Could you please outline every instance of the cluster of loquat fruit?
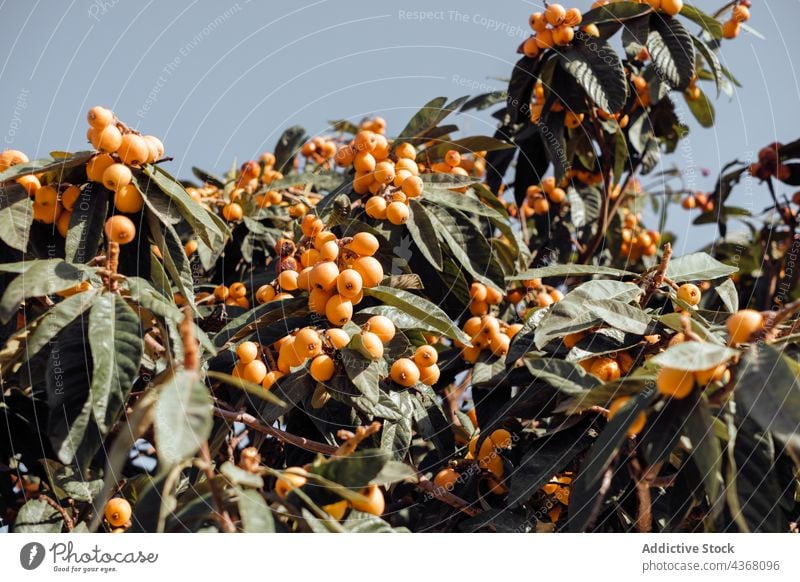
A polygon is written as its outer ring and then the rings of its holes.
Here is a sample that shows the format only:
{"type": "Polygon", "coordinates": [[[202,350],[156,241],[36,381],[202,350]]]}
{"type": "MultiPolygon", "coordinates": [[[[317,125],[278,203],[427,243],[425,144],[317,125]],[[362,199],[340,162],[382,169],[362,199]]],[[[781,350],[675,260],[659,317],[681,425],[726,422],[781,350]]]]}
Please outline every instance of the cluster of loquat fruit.
{"type": "MultiPolygon", "coordinates": [[[[220,192],[216,187],[205,186],[206,192],[200,191],[201,197],[204,193],[206,198],[210,198],[213,203],[221,207],[222,217],[229,222],[236,222],[242,219],[244,212],[242,204],[245,198],[251,198],[258,208],[265,208],[284,203],[284,198],[281,192],[271,189],[262,192],[262,187],[267,187],[274,182],[283,178],[283,174],[274,168],[276,161],[275,155],[270,152],[264,152],[258,160],[249,160],[243,163],[236,174],[233,184],[233,188],[226,194],[227,188],[220,192]]],[[[295,218],[304,214],[308,209],[300,203],[295,211],[290,209],[290,216],[295,218]]]]}
{"type": "MultiPolygon", "coordinates": [[[[196,301],[210,302],[214,300],[220,303],[231,306],[237,306],[245,309],[249,308],[248,290],[245,284],[241,282],[235,282],[229,287],[223,284],[216,286],[211,294],[204,292],[196,294],[196,301]]],[[[193,242],[196,250],[196,241],[189,241],[186,246],[193,242]]]]}
{"type": "Polygon", "coordinates": [[[551,208],[551,204],[560,205],[566,201],[567,196],[564,189],[556,185],[556,181],[554,177],[544,177],[539,185],[532,185],[527,188],[525,199],[520,207],[520,211],[523,217],[528,218],[534,215],[545,215],[549,213],[551,208]]]}
{"type": "Polygon", "coordinates": [[[461,354],[464,360],[470,363],[476,362],[482,351],[489,351],[493,356],[502,357],[507,354],[512,339],[522,328],[522,324],[509,324],[493,315],[473,316],[466,320],[463,327],[463,331],[470,339],[471,347],[456,342],[457,347],[463,348],[461,354]]]}
{"type": "Polygon", "coordinates": [[[638,261],[643,256],[655,256],[658,251],[658,245],[661,239],[661,233],[652,229],[649,230],[643,227],[640,222],[640,216],[632,212],[627,208],[622,208],[621,211],[623,215],[622,222],[623,224],[620,232],[621,240],[619,251],[620,256],[634,262],[638,261]]]}
{"type": "Polygon", "coordinates": [[[779,155],[783,144],[775,142],[759,150],[758,161],[750,165],[749,172],[752,176],[764,181],[774,176],[780,181],[784,181],[790,178],[791,174],[791,170],[789,166],[781,163],[779,155]]]}
{"type": "MultiPolygon", "coordinates": [[[[565,9],[561,4],[553,3],[547,6],[544,12],[535,12],[529,16],[529,25],[535,33],[522,44],[522,51],[527,57],[535,58],[544,50],[558,46],[565,46],[572,42],[575,36],[575,27],[582,22],[582,14],[578,8],[565,9]]],[[[585,33],[594,36],[598,35],[597,27],[590,24],[585,33]]]]}
{"type": "Polygon", "coordinates": [[[477,445],[480,439],[478,432],[470,439],[467,452],[464,459],[467,462],[454,462],[449,466],[439,471],[434,477],[433,481],[436,486],[447,491],[452,491],[471,469],[477,460],[477,467],[483,471],[491,493],[498,494],[505,494],[508,490],[503,481],[505,473],[501,451],[511,449],[513,442],[513,438],[510,432],[504,429],[495,429],[482,443],[479,450],[477,445]]]}
{"type": "Polygon", "coordinates": [[[317,136],[305,143],[301,148],[300,153],[306,158],[307,163],[312,162],[319,166],[327,166],[337,153],[338,148],[335,141],[328,138],[317,136]]]}
{"type": "Polygon", "coordinates": [[[714,202],[704,193],[699,191],[688,194],[681,199],[681,206],[688,211],[696,208],[706,212],[711,212],[714,208],[714,202]]]}
{"type": "MultiPolygon", "coordinates": [[[[89,181],[101,183],[105,188],[114,192],[114,203],[116,210],[123,213],[132,214],[140,212],[144,205],[144,200],[133,180],[132,168],[159,161],[164,156],[164,146],[157,137],[150,135],[142,135],[131,129],[117,118],[112,110],[96,105],[86,114],[89,125],[87,137],[92,146],[100,153],[92,157],[86,164],[86,174],[89,181]]],[[[135,224],[127,217],[122,215],[114,215],[106,221],[105,232],[109,240],[121,244],[127,244],[134,239],[136,232],[135,224]]],[[[79,191],[71,192],[72,186],[62,193],[61,201],[66,211],[70,212],[79,191]]],[[[58,221],[65,220],[65,230],[69,223],[69,218],[62,218],[58,221]]]]}
{"type": "Polygon", "coordinates": [[[308,291],[308,304],[311,311],[319,315],[324,315],[332,325],[341,326],[349,322],[353,313],[353,307],[363,300],[363,289],[379,285],[385,276],[381,263],[373,256],[379,250],[379,240],[369,232],[360,232],[351,237],[337,238],[333,232],[327,229],[323,221],[313,214],[308,214],[301,220],[302,239],[296,244],[288,238],[281,238],[276,245],[278,275],[274,281],[259,288],[256,292],[256,300],[261,303],[287,298],[292,291],[308,291]]]}

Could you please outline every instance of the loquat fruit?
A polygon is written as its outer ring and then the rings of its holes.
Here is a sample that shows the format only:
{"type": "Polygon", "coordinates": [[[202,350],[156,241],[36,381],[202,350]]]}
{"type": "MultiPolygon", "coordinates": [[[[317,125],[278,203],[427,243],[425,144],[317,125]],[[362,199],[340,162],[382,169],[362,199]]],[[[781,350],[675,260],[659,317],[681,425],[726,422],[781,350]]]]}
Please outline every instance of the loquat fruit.
{"type": "Polygon", "coordinates": [[[111,242],[116,242],[121,245],[128,244],[135,238],[136,232],[136,228],[133,222],[125,216],[121,215],[114,215],[106,221],[104,229],[107,239],[111,242]]]}

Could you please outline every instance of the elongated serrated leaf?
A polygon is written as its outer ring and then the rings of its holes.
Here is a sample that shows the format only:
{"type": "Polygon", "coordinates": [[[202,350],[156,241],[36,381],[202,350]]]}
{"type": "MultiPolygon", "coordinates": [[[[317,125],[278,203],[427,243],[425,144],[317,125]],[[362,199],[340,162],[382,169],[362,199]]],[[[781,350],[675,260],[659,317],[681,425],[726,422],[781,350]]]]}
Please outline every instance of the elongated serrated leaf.
{"type": "MultiPolygon", "coordinates": [[[[71,264],[59,259],[45,259],[47,260],[29,261],[22,265],[18,276],[7,286],[0,303],[0,321],[7,322],[16,311],[20,303],[27,298],[45,296],[71,287],[87,279],[97,269],[77,264],[71,264]]],[[[8,263],[0,266],[0,272],[15,272],[16,263],[8,263]]]]}
{"type": "Polygon", "coordinates": [[[20,186],[16,184],[0,184],[0,239],[12,248],[23,252],[27,250],[30,228],[33,220],[32,203],[26,191],[20,186]]]}
{"type": "Polygon", "coordinates": [[[589,309],[591,313],[603,320],[607,324],[612,327],[626,332],[640,335],[644,335],[648,328],[650,321],[650,317],[639,308],[624,302],[615,300],[597,300],[595,301],[589,301],[585,304],[589,309]]]}
{"type": "Polygon", "coordinates": [[[166,270],[173,282],[179,289],[184,298],[185,298],[194,309],[194,283],[190,263],[177,233],[171,224],[162,222],[154,212],[148,210],[147,217],[149,229],[155,244],[161,252],[166,270]]]}
{"type": "Polygon", "coordinates": [[[666,272],[666,276],[678,283],[701,280],[712,280],[731,275],[737,272],[739,268],[723,264],[706,253],[698,252],[671,259],[666,272]]]}
{"type": "Polygon", "coordinates": [[[796,452],[800,450],[800,382],[798,374],[800,369],[796,364],[792,365],[787,357],[771,346],[759,342],[752,345],[744,355],[737,369],[736,388],[736,400],[742,408],[742,413],[748,415],[766,431],[770,431],[782,441],[788,443],[796,452]]]}
{"type": "Polygon", "coordinates": [[[722,38],[722,24],[716,19],[710,16],[698,8],[690,4],[684,3],[680,13],[680,15],[689,19],[699,25],[715,39],[718,40],[722,38]]]}
{"type": "Polygon", "coordinates": [[[447,315],[442,309],[424,298],[409,292],[381,286],[364,289],[364,295],[373,297],[390,306],[395,307],[418,319],[421,323],[436,330],[444,336],[469,344],[470,339],[447,315]]]}
{"type": "Polygon", "coordinates": [[[438,270],[442,270],[442,254],[436,232],[430,218],[425,209],[418,201],[412,199],[409,203],[409,207],[411,211],[409,218],[406,225],[415,243],[427,260],[438,270]]]}
{"type": "Polygon", "coordinates": [[[723,86],[726,81],[719,60],[714,52],[702,39],[693,36],[692,39],[695,47],[698,51],[705,59],[710,69],[716,85],[717,93],[717,98],[723,86]]]}
{"type": "Polygon", "coordinates": [[[606,275],[618,277],[635,276],[633,272],[610,267],[576,264],[568,264],[564,265],[553,265],[531,269],[505,278],[508,281],[519,281],[537,278],[600,275],[606,275]]]}
{"type": "Polygon", "coordinates": [[[680,343],[670,347],[665,351],[653,357],[650,361],[655,365],[692,372],[708,370],[731,359],[737,353],[733,349],[718,345],[705,342],[693,342],[680,343]]]}
{"type": "Polygon", "coordinates": [[[97,296],[97,289],[92,289],[83,293],[79,293],[65,299],[57,304],[42,316],[41,322],[33,331],[26,341],[23,361],[33,358],[42,349],[49,344],[52,338],[66,326],[76,319],[83,312],[90,307],[97,296]]]}
{"type": "Polygon", "coordinates": [[[631,2],[615,2],[594,8],[584,14],[581,21],[581,25],[613,23],[622,22],[639,17],[653,10],[646,4],[631,2]]]}
{"type": "Polygon", "coordinates": [[[64,525],[63,518],[57,509],[43,500],[37,498],[26,502],[20,509],[16,516],[13,531],[17,533],[57,533],[61,532],[64,525]]]}
{"type": "Polygon", "coordinates": [[[120,296],[109,294],[103,294],[94,301],[89,316],[89,341],[91,349],[93,366],[91,393],[93,414],[96,422],[102,433],[106,434],[114,424],[122,409],[139,370],[139,366],[143,353],[143,346],[139,318],[120,296]]]}
{"type": "Polygon", "coordinates": [[[460,98],[448,104],[446,97],[437,97],[426,104],[414,115],[403,130],[399,134],[398,139],[403,140],[410,138],[419,137],[427,133],[438,124],[453,111],[458,109],[466,101],[467,97],[460,98]]]}
{"type": "Polygon", "coordinates": [[[676,18],[662,15],[651,20],[651,29],[647,42],[647,47],[651,57],[653,65],[658,72],[660,78],[668,83],[674,88],[682,91],[688,87],[694,75],[694,44],[691,36],[676,18]]]}
{"type": "Polygon", "coordinates": [[[193,199],[189,195],[180,183],[159,166],[146,165],[143,169],[144,174],[150,178],[166,195],[170,197],[179,208],[183,216],[192,227],[196,235],[211,248],[216,248],[223,245],[229,233],[226,225],[218,216],[205,208],[193,199]]]}
{"type": "Polygon", "coordinates": [[[691,98],[684,92],[684,98],[690,111],[701,126],[706,128],[713,127],[715,116],[714,106],[704,92],[701,89],[697,98],[691,98]]]}
{"type": "Polygon", "coordinates": [[[261,493],[252,489],[245,489],[236,487],[236,497],[240,515],[242,522],[242,530],[247,533],[275,533],[275,522],[271,511],[261,493]]]}
{"type": "Polygon", "coordinates": [[[609,112],[615,112],[622,108],[627,98],[628,86],[622,64],[613,48],[605,41],[596,38],[577,35],[571,46],[563,50],[559,55],[561,66],[572,75],[597,106],[609,112]]]}
{"type": "Polygon", "coordinates": [[[44,158],[37,159],[24,163],[15,165],[0,173],[0,183],[9,181],[22,176],[32,174],[39,174],[47,172],[55,172],[62,173],[71,168],[87,162],[92,157],[97,153],[93,151],[81,151],[73,154],[69,154],[65,157],[57,157],[51,156],[44,158]]]}
{"type": "Polygon", "coordinates": [[[284,173],[288,173],[296,156],[302,145],[306,140],[306,133],[304,128],[300,126],[291,126],[285,130],[279,138],[274,150],[274,154],[276,159],[274,166],[276,170],[284,173]]]}
{"type": "Polygon", "coordinates": [[[65,244],[65,254],[68,261],[75,263],[86,263],[96,256],[100,245],[107,213],[111,192],[98,183],[90,182],[81,192],[73,207],[65,244]]]}
{"type": "Polygon", "coordinates": [[[473,153],[481,151],[495,151],[515,148],[514,144],[493,137],[485,136],[471,136],[450,141],[445,140],[431,148],[425,150],[418,155],[424,158],[428,157],[432,160],[442,160],[446,152],[450,150],[455,150],[461,153],[473,153]]]}
{"type": "Polygon", "coordinates": [[[212,400],[206,386],[197,380],[191,372],[178,371],[159,388],[159,393],[154,412],[156,447],[160,461],[167,467],[173,466],[193,456],[208,437],[212,426],[212,400]]]}
{"type": "Polygon", "coordinates": [[[738,291],[732,279],[727,279],[720,284],[714,286],[714,289],[719,296],[723,304],[730,313],[735,313],[739,308],[739,302],[738,291]]]}

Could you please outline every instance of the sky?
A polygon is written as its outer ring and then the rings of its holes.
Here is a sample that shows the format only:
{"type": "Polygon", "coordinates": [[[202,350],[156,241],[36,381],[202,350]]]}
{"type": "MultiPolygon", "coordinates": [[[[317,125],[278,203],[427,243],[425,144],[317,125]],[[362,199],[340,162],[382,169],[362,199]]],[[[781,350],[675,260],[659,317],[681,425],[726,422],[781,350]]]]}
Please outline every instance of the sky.
{"type": "MultiPolygon", "coordinates": [[[[529,33],[527,15],[543,6],[541,2],[453,0],[391,0],[198,0],[179,2],[132,0],[0,0],[0,149],[18,148],[34,159],[54,150],[85,150],[86,112],[92,105],[110,106],[121,120],[143,132],[159,136],[173,160],[167,169],[187,178],[193,165],[216,172],[272,149],[283,129],[299,123],[312,135],[324,132],[332,119],[357,120],[377,113],[388,121],[388,133],[399,132],[409,117],[429,99],[441,95],[452,97],[502,89],[518,56],[514,50],[529,33]]],[[[692,131],[676,153],[663,159],[663,168],[684,167],[689,189],[710,189],[721,166],[731,159],[752,159],[763,144],[800,138],[800,70],[792,56],[800,54],[800,38],[796,33],[800,0],[753,0],[751,26],[765,38],[748,33],[725,43],[719,59],[742,83],[731,99],[724,95],[715,101],[718,123],[713,129],[699,128],[683,105],[682,116],[692,131]]],[[[668,225],[678,236],[678,251],[693,250],[713,238],[715,226],[690,227],[691,213],[675,214],[668,225]]],[[[496,127],[490,116],[469,114],[455,120],[466,135],[492,133],[496,127]]],[[[736,193],[732,203],[758,210],[769,204],[766,190],[753,186],[736,193]]],[[[723,2],[695,0],[697,6],[711,12],[723,2]]],[[[581,0],[576,5],[585,12],[591,1],[581,0]]]]}

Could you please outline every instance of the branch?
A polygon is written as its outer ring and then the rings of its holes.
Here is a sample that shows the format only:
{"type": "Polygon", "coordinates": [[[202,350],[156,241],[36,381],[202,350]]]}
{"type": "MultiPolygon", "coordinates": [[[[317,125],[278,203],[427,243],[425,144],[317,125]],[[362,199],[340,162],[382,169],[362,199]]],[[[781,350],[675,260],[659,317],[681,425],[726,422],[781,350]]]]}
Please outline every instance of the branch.
{"type": "Polygon", "coordinates": [[[224,532],[229,533],[236,533],[236,528],[229,514],[225,508],[220,490],[216,481],[207,441],[205,441],[200,448],[200,454],[201,464],[210,488],[211,493],[216,512],[215,516],[224,532]]]}
{"type": "Polygon", "coordinates": [[[338,449],[336,447],[294,435],[271,426],[263,424],[250,414],[244,413],[230,412],[214,407],[214,414],[218,417],[234,422],[240,422],[257,431],[274,437],[284,442],[306,450],[330,456],[336,453],[338,449]]]}

